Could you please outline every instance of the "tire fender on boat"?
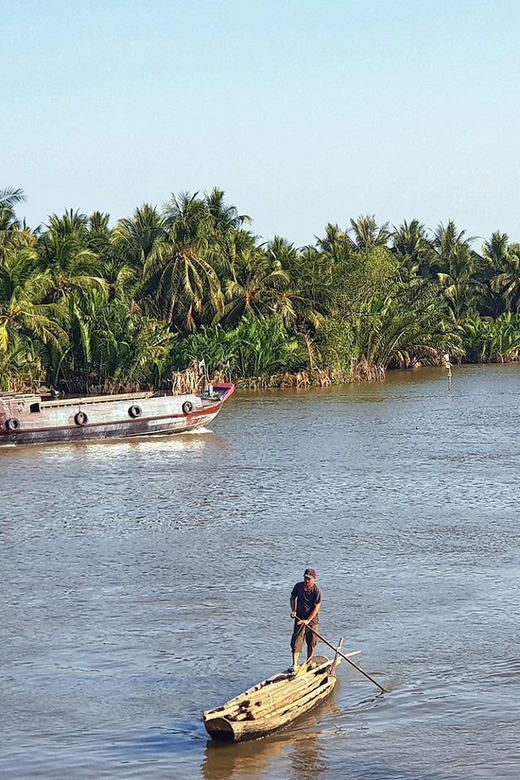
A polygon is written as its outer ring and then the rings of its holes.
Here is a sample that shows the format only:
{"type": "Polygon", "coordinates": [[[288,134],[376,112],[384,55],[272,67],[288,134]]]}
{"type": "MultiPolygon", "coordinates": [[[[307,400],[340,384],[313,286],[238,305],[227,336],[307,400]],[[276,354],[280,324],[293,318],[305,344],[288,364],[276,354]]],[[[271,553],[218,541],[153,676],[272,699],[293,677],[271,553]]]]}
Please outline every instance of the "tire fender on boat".
{"type": "Polygon", "coordinates": [[[130,417],[135,418],[139,417],[142,413],[142,408],[138,405],[133,405],[129,408],[128,413],[130,417]]]}
{"type": "Polygon", "coordinates": [[[184,414],[188,414],[192,411],[193,407],[193,404],[189,401],[185,401],[182,406],[182,410],[184,414]]]}
{"type": "Polygon", "coordinates": [[[75,415],[74,419],[76,424],[80,426],[84,426],[88,421],[88,417],[86,413],[82,411],[80,411],[75,415]]]}
{"type": "Polygon", "coordinates": [[[5,425],[6,429],[10,431],[14,431],[20,428],[20,421],[16,418],[11,418],[6,421],[5,425]]]}

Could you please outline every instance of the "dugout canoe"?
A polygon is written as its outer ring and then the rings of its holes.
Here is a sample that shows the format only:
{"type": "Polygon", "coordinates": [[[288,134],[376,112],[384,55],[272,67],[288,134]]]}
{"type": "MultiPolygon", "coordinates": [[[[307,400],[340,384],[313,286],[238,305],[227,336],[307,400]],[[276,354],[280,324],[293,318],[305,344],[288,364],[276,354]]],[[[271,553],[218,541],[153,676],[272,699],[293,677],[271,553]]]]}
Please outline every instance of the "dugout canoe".
{"type": "Polygon", "coordinates": [[[298,675],[287,672],[277,674],[261,682],[217,708],[206,710],[202,713],[202,719],[207,732],[212,739],[221,742],[239,742],[263,737],[285,726],[295,720],[328,697],[336,686],[335,668],[340,658],[330,659],[324,656],[316,656],[310,669],[298,675]]]}
{"type": "Polygon", "coordinates": [[[36,394],[22,393],[0,393],[0,445],[33,444],[94,440],[135,436],[161,435],[186,432],[206,426],[216,417],[226,400],[233,394],[235,387],[233,383],[223,383],[208,386],[202,393],[169,395],[146,392],[117,395],[91,396],[80,398],[55,398],[47,400],[36,394]]]}

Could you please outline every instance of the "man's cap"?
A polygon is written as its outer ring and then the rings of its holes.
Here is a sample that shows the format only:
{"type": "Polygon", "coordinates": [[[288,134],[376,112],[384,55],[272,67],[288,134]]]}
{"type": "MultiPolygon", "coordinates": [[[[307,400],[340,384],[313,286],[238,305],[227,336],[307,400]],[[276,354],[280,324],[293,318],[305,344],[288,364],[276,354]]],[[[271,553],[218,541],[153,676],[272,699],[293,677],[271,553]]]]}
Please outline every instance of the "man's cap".
{"type": "Polygon", "coordinates": [[[304,576],[308,575],[309,576],[315,579],[317,578],[317,574],[315,569],[311,568],[307,568],[304,573],[304,576]]]}

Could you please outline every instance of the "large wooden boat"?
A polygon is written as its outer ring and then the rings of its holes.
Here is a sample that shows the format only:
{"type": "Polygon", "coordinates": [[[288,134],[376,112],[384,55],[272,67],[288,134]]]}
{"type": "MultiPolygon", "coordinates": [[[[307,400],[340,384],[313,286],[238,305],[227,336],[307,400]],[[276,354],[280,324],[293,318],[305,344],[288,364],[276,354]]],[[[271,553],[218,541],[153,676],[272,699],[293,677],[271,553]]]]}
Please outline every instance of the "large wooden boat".
{"type": "Polygon", "coordinates": [[[238,742],[263,737],[288,724],[308,711],[330,695],[336,685],[335,669],[340,657],[331,660],[324,656],[316,656],[310,668],[299,674],[295,675],[289,672],[279,673],[261,682],[218,708],[204,711],[201,716],[207,732],[213,740],[227,742],[238,742]]]}
{"type": "Polygon", "coordinates": [[[24,393],[0,393],[0,444],[31,444],[78,441],[134,436],[160,435],[185,432],[206,426],[216,417],[225,402],[235,390],[235,386],[229,382],[216,385],[210,385],[201,394],[163,395],[147,392],[118,395],[44,400],[41,395],[24,393]]]}

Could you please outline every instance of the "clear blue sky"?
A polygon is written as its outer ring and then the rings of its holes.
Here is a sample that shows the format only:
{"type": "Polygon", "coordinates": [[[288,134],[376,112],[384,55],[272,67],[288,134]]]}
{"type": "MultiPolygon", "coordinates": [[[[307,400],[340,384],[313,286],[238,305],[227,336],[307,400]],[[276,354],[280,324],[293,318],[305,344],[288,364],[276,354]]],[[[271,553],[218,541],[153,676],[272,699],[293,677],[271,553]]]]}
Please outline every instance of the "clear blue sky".
{"type": "Polygon", "coordinates": [[[277,233],[300,245],[311,243],[329,221],[346,226],[350,217],[374,213],[380,222],[418,218],[430,227],[454,218],[459,228],[486,237],[499,228],[520,242],[520,43],[520,3],[513,0],[156,0],[0,0],[0,187],[23,187],[29,201],[18,211],[33,227],[67,208],[108,211],[114,220],[129,215],[144,201],[161,206],[172,192],[223,189],[229,202],[254,218],[253,230],[267,240],[277,233]]]}

